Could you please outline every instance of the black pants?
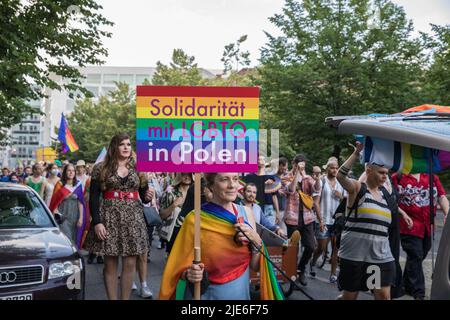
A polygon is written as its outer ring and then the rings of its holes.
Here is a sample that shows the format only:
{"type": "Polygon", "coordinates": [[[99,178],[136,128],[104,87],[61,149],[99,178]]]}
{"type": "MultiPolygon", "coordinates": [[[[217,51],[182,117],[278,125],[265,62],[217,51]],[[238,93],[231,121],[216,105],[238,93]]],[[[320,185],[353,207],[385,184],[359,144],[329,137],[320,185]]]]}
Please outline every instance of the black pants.
{"type": "Polygon", "coordinates": [[[407,256],[403,278],[404,285],[406,293],[411,294],[413,297],[424,298],[425,294],[425,279],[422,264],[428,253],[431,247],[431,240],[429,235],[425,235],[424,239],[411,235],[401,235],[401,244],[404,251],[406,252],[407,256]]]}
{"type": "Polygon", "coordinates": [[[304,225],[303,220],[303,215],[301,212],[299,215],[299,226],[290,225],[286,224],[288,236],[290,238],[292,234],[295,230],[299,231],[301,235],[301,244],[304,248],[303,253],[298,265],[298,270],[303,273],[307,264],[312,257],[315,250],[316,244],[314,228],[314,223],[309,223],[308,225],[304,225]]]}

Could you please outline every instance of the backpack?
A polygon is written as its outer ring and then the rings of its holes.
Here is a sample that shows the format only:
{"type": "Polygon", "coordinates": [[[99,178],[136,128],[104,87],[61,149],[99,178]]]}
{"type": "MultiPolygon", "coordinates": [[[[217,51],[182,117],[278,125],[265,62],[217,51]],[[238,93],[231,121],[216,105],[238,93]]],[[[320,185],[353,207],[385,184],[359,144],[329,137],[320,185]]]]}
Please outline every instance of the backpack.
{"type": "MultiPolygon", "coordinates": [[[[398,298],[404,295],[402,271],[399,261],[400,251],[400,240],[399,217],[398,207],[397,203],[399,198],[391,179],[392,190],[392,194],[389,193],[387,189],[383,186],[379,188],[383,195],[391,212],[392,220],[389,230],[389,235],[388,235],[391,252],[395,260],[396,274],[395,282],[391,287],[391,298],[398,298]]],[[[344,198],[339,205],[334,215],[335,222],[336,242],[337,247],[339,250],[341,235],[348,218],[353,211],[355,212],[355,217],[357,217],[358,206],[361,199],[367,191],[367,186],[365,183],[361,183],[361,187],[356,197],[354,202],[347,215],[345,214],[346,210],[346,203],[348,199],[344,198]]],[[[401,177],[397,176],[398,182],[400,181],[401,177]]]]}

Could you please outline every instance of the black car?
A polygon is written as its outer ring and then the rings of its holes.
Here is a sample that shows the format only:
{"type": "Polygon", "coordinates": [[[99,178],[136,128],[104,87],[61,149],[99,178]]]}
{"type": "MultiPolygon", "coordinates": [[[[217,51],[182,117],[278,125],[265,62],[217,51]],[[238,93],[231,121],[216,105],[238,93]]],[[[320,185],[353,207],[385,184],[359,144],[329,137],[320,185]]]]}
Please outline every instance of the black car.
{"type": "Polygon", "coordinates": [[[53,299],[84,299],[85,268],[83,259],[74,245],[60,230],[53,216],[43,201],[35,191],[26,186],[8,183],[0,183],[0,300],[30,300],[53,299]]]}

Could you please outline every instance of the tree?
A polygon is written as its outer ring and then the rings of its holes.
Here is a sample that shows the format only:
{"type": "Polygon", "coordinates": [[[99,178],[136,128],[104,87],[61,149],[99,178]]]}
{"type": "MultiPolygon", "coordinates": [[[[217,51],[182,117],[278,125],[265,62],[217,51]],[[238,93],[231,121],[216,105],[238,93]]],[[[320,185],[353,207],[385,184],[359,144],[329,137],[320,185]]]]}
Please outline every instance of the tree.
{"type": "Polygon", "coordinates": [[[187,55],[182,49],[173,49],[172,60],[169,66],[165,65],[159,61],[157,63],[156,71],[152,79],[152,85],[158,85],[193,86],[205,84],[205,80],[202,78],[200,70],[195,62],[195,57],[187,55]]]}
{"type": "Polygon", "coordinates": [[[427,93],[428,101],[431,103],[450,106],[450,80],[449,76],[450,72],[450,25],[442,26],[432,25],[432,32],[434,33],[434,37],[429,37],[429,47],[433,49],[432,58],[433,63],[427,71],[425,77],[425,89],[427,93]]]}
{"type": "Polygon", "coordinates": [[[249,68],[250,62],[250,53],[247,51],[242,51],[241,44],[247,40],[247,35],[243,35],[235,43],[231,43],[225,46],[221,61],[224,63],[223,75],[208,80],[208,85],[215,86],[252,86],[255,82],[255,77],[259,76],[256,68],[249,68]]]}
{"type": "Polygon", "coordinates": [[[368,114],[373,112],[386,113],[397,112],[424,101],[419,84],[423,76],[423,68],[425,64],[424,43],[422,38],[412,38],[413,24],[407,20],[403,9],[387,0],[376,0],[379,14],[377,24],[370,23],[374,12],[369,0],[305,0],[301,2],[287,0],[282,13],[269,18],[281,31],[282,35],[277,37],[267,34],[268,42],[262,49],[261,68],[262,104],[265,109],[265,126],[269,128],[278,128],[283,132],[281,150],[287,153],[303,151],[318,163],[322,163],[331,155],[339,157],[350,138],[337,135],[335,131],[326,127],[324,120],[327,116],[368,114]]]}
{"type": "Polygon", "coordinates": [[[82,159],[92,162],[95,161],[99,153],[103,147],[107,147],[113,135],[120,132],[127,133],[130,137],[133,145],[135,145],[135,132],[136,128],[135,123],[136,116],[135,97],[135,92],[131,90],[127,84],[123,83],[117,83],[117,90],[111,92],[106,96],[100,97],[98,103],[89,98],[82,100],[78,100],[74,110],[67,118],[70,130],[79,147],[79,151],[70,156],[73,160],[82,159]]]}
{"type": "MultiPolygon", "coordinates": [[[[43,98],[42,88],[57,89],[64,88],[69,91],[81,90],[86,93],[80,82],[81,74],[75,66],[83,66],[102,63],[101,56],[107,55],[106,49],[102,47],[102,37],[110,37],[111,33],[100,29],[104,26],[114,25],[98,12],[103,8],[93,0],[1,0],[0,6],[0,128],[8,128],[20,122],[25,115],[36,111],[27,105],[27,101],[43,98]],[[50,75],[62,76],[66,81],[60,86],[50,75]]],[[[4,132],[0,132],[0,140],[4,139],[4,132]]]]}
{"type": "Polygon", "coordinates": [[[234,71],[237,72],[239,71],[239,66],[244,67],[249,66],[250,62],[249,55],[251,54],[247,51],[241,51],[241,44],[247,40],[247,35],[243,35],[235,43],[231,43],[225,46],[222,59],[221,60],[224,64],[224,74],[234,69],[233,68],[233,63],[235,66],[234,71]]]}

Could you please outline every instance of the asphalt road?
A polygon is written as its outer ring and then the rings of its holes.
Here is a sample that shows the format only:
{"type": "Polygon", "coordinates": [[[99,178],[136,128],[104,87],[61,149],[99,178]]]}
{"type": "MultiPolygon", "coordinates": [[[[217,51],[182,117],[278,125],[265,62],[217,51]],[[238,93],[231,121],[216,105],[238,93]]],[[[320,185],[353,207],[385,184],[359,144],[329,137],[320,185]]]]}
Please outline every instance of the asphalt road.
{"type": "MultiPolygon", "coordinates": [[[[340,294],[336,284],[329,283],[330,269],[330,264],[325,264],[323,269],[316,268],[317,274],[316,279],[308,278],[308,285],[303,289],[316,300],[334,300],[340,294]]],[[[156,248],[159,241],[155,234],[151,250],[150,257],[151,261],[148,264],[148,271],[147,282],[154,295],[156,300],[160,287],[160,283],[165,263],[165,250],[160,250],[156,248]]],[[[104,286],[102,273],[103,265],[95,264],[87,265],[86,278],[86,299],[91,300],[102,300],[107,299],[104,286]]],[[[428,299],[431,286],[431,249],[424,263],[424,270],[426,281],[426,296],[428,299]]],[[[443,225],[442,215],[438,214],[436,221],[436,236],[434,252],[436,258],[443,225]]],[[[308,298],[299,291],[295,290],[288,299],[291,300],[307,300],[308,298]]],[[[373,299],[372,295],[365,293],[360,293],[359,300],[369,300],[373,299]]],[[[131,300],[141,300],[138,291],[132,291],[131,300]]],[[[403,268],[405,261],[405,254],[401,250],[401,263],[403,268]]],[[[405,296],[399,299],[409,300],[413,298],[405,296]]],[[[136,283],[139,287],[139,280],[136,274],[136,283]]]]}

